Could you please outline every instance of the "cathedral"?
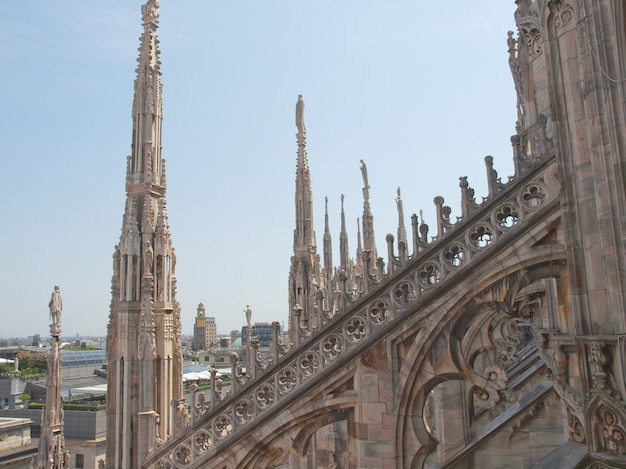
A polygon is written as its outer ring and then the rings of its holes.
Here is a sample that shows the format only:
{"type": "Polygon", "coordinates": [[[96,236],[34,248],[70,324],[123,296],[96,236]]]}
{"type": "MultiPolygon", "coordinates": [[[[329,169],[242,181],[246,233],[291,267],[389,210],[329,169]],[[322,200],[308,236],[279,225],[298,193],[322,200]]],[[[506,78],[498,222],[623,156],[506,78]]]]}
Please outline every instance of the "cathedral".
{"type": "Polygon", "coordinates": [[[386,246],[376,246],[366,162],[362,161],[363,203],[355,256],[351,256],[342,208],[338,263],[333,259],[327,209],[321,253],[313,229],[313,189],[307,153],[304,97],[299,96],[295,106],[297,165],[295,187],[296,216],[288,286],[289,332],[283,337],[276,322],[269,352],[260,352],[258,338],[251,336],[245,360],[233,352],[229,386],[212,374],[210,390],[183,396],[179,306],[176,300],[176,257],[167,221],[165,160],[161,157],[162,95],[158,37],[159,0],[148,0],[142,9],[143,29],[134,88],[132,150],[126,165],[126,203],[120,239],[113,256],[112,298],[107,343],[108,371],[106,468],[114,469],[340,468],[344,469],[491,468],[626,468],[626,2],[615,0],[515,0],[517,31],[508,33],[508,59],[517,96],[516,133],[511,138],[515,174],[505,181],[496,173],[491,156],[484,159],[488,196],[478,201],[467,179],[460,177],[461,217],[453,220],[442,198],[435,197],[437,223],[431,227],[415,214],[406,225],[400,190],[397,199],[398,223],[396,235],[387,235],[386,246]]]}

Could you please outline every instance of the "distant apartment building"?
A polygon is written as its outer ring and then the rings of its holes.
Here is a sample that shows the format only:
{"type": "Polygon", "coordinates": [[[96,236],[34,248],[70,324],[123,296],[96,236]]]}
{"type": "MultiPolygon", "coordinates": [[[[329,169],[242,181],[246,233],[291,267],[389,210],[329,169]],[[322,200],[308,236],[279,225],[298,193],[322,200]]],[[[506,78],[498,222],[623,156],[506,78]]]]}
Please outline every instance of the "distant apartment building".
{"type": "Polygon", "coordinates": [[[199,303],[197,310],[197,314],[194,326],[194,331],[193,350],[208,350],[211,346],[219,343],[217,332],[217,326],[215,321],[215,317],[206,317],[206,310],[203,304],[199,303]]]}
{"type": "MultiPolygon", "coordinates": [[[[251,335],[258,338],[260,347],[269,347],[272,339],[273,333],[273,328],[271,324],[266,322],[256,322],[252,327],[252,331],[251,335]]],[[[248,341],[248,326],[243,326],[241,334],[242,345],[247,345],[248,341]]]]}

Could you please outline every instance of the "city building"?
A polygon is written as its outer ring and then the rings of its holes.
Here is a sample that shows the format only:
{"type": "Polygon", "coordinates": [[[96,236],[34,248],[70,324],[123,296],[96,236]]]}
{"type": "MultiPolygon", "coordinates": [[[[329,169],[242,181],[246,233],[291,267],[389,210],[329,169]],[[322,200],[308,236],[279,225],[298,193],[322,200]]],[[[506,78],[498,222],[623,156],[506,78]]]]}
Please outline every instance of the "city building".
{"type": "MultiPolygon", "coordinates": [[[[251,328],[251,336],[257,338],[259,342],[259,347],[270,347],[274,332],[272,325],[266,322],[255,322],[251,328]]],[[[250,335],[248,333],[248,325],[242,327],[241,334],[241,346],[247,346],[250,335]]]]}
{"type": "Polygon", "coordinates": [[[312,183],[309,170],[303,97],[296,102],[296,225],[288,291],[290,311],[288,340],[273,339],[272,352],[247,357],[245,367],[236,353],[231,356],[231,389],[213,386],[207,396],[193,392],[188,403],[177,399],[176,328],[166,328],[164,312],[178,321],[172,297],[164,293],[175,278],[165,259],[173,253],[163,224],[165,187],[160,150],[160,76],[157,39],[158,1],[149,0],[143,8],[144,29],[135,94],[133,155],[128,162],[126,219],[116,258],[109,342],[109,413],[107,467],[114,468],[373,468],[626,467],[626,275],[626,104],[626,7],[616,0],[516,0],[517,34],[508,33],[508,58],[518,99],[516,133],[511,139],[515,174],[506,181],[497,175],[492,156],[485,159],[489,195],[478,202],[467,178],[460,178],[462,216],[455,221],[441,197],[434,198],[438,218],[433,230],[415,214],[407,231],[399,191],[397,237],[388,234],[386,250],[376,246],[366,163],[362,160],[363,210],[355,258],[351,258],[343,222],[341,227],[339,268],[334,267],[329,229],[325,229],[322,258],[318,257],[313,226],[312,183]],[[174,401],[174,412],[154,395],[174,401]],[[158,232],[167,241],[152,250],[158,232]],[[163,255],[160,271],[152,256],[163,255]],[[140,392],[128,394],[129,382],[140,392]]]}
{"type": "Polygon", "coordinates": [[[14,418],[0,417],[0,467],[8,469],[30,469],[35,466],[38,458],[38,450],[37,445],[31,439],[31,426],[33,422],[26,418],[14,418]]]}
{"type": "Polygon", "coordinates": [[[207,317],[204,305],[201,302],[198,306],[194,326],[193,350],[199,351],[200,350],[209,350],[211,346],[219,343],[217,332],[217,327],[215,317],[207,317]]]}

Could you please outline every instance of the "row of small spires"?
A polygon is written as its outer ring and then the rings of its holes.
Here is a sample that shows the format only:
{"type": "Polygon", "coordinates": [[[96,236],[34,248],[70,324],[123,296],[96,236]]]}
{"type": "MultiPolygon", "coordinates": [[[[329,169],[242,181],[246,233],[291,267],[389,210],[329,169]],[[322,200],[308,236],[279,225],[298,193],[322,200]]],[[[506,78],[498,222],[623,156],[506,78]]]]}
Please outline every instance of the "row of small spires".
{"type": "MultiPolygon", "coordinates": [[[[497,194],[510,182],[514,180],[551,149],[552,141],[546,135],[546,126],[547,122],[544,116],[540,115],[535,124],[520,134],[511,137],[515,167],[515,175],[509,177],[504,183],[494,168],[494,157],[489,155],[484,158],[487,176],[488,195],[477,203],[474,190],[470,185],[466,176],[459,177],[459,186],[461,190],[461,216],[456,217],[456,221],[451,220],[451,207],[445,204],[443,196],[436,196],[433,200],[436,209],[437,225],[437,231],[435,235],[429,236],[429,225],[424,221],[423,211],[419,209],[419,216],[414,212],[411,217],[411,221],[413,237],[413,245],[417,251],[443,237],[455,224],[464,219],[479,208],[481,204],[491,199],[497,194]],[[535,148],[531,148],[531,142],[536,142],[535,148]]],[[[397,238],[398,244],[403,243],[408,249],[408,241],[404,219],[404,210],[400,187],[398,187],[396,202],[398,215],[397,238]]],[[[363,189],[365,206],[369,195],[365,165],[361,159],[365,185],[363,189]]],[[[325,235],[329,234],[328,211],[328,197],[325,197],[325,235]]],[[[342,233],[345,229],[344,215],[344,194],[341,194],[341,207],[342,233]]],[[[361,249],[361,231],[360,218],[357,218],[359,252],[361,249]]],[[[393,234],[388,234],[386,239],[394,241],[393,234]]]]}

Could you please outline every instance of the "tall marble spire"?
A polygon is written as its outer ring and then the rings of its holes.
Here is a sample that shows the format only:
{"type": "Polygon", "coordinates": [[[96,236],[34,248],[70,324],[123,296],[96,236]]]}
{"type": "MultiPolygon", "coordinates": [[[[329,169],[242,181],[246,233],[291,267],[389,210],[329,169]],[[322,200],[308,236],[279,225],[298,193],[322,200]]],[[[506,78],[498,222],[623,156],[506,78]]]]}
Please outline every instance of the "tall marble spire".
{"type": "Polygon", "coordinates": [[[289,280],[289,296],[290,314],[289,319],[290,341],[295,342],[296,338],[295,330],[301,325],[296,319],[294,311],[299,310],[304,324],[310,325],[314,309],[315,295],[318,288],[324,285],[320,276],[320,262],[316,244],[313,220],[313,200],[310,174],[307,157],[306,146],[306,128],[304,122],[304,101],[302,95],[299,95],[296,107],[297,146],[296,193],[295,192],[296,224],[294,232],[294,253],[292,257],[289,280]]]}
{"type": "Polygon", "coordinates": [[[171,436],[174,418],[171,401],[182,398],[182,364],[179,308],[176,300],[175,253],[170,236],[165,196],[166,190],[165,160],[162,156],[162,87],[157,31],[159,15],[159,0],[148,0],[142,8],[143,32],[141,36],[132,110],[133,127],[131,153],[127,160],[126,177],[126,204],[119,244],[115,247],[111,310],[107,342],[108,372],[107,419],[107,467],[123,469],[140,466],[142,460],[156,445],[158,440],[164,440],[171,436]]]}
{"type": "Polygon", "coordinates": [[[340,270],[346,271],[349,260],[348,233],[347,233],[345,217],[344,204],[344,194],[341,194],[341,215],[340,238],[340,270]]]}
{"type": "Polygon", "coordinates": [[[306,129],[304,123],[304,101],[302,95],[299,95],[296,107],[296,124],[298,131],[296,135],[298,148],[297,153],[296,186],[296,226],[294,236],[294,250],[298,253],[315,252],[316,248],[316,244],[313,221],[313,201],[309,166],[306,148],[306,129]]]}
{"type": "Polygon", "coordinates": [[[377,258],[377,254],[374,231],[374,219],[370,205],[370,188],[368,178],[367,167],[365,162],[362,159],[360,168],[362,173],[363,181],[364,185],[363,190],[363,199],[364,199],[362,220],[363,230],[363,251],[368,252],[374,265],[371,267],[375,267],[375,263],[377,258]]]}
{"type": "Polygon", "coordinates": [[[60,345],[62,306],[62,298],[59,285],[55,285],[49,305],[51,324],[50,323],[51,340],[47,366],[46,397],[46,407],[42,410],[41,432],[39,443],[39,451],[38,469],[56,469],[69,468],[69,452],[65,449],[64,428],[64,414],[61,405],[61,368],[60,345]]]}

